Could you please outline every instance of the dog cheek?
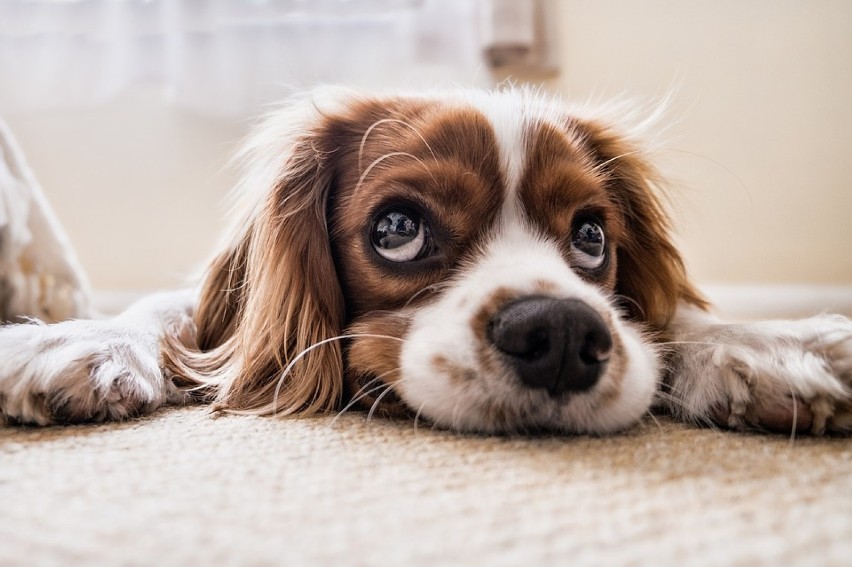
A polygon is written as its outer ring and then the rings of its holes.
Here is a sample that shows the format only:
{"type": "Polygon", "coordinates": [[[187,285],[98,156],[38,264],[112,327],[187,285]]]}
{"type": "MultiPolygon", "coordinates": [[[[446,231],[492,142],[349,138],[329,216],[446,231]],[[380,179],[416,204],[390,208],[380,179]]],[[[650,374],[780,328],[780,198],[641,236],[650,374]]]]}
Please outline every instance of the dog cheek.
{"type": "Polygon", "coordinates": [[[410,325],[410,318],[404,313],[387,314],[368,316],[350,326],[346,334],[352,338],[346,353],[345,370],[345,379],[349,397],[353,398],[373,390],[376,396],[365,395],[364,400],[371,401],[383,391],[382,384],[392,385],[401,380],[400,358],[403,344],[410,325]]]}

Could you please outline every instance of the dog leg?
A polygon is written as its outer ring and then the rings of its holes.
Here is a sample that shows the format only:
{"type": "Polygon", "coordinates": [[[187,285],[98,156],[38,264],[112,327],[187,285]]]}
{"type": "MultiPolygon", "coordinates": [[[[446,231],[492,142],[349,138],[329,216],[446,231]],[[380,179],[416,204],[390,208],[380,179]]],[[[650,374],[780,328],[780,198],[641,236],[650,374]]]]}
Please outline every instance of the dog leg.
{"type": "Polygon", "coordinates": [[[661,390],[659,402],[681,419],[697,423],[711,422],[734,429],[754,429],[784,432],[801,431],[815,434],[852,432],[852,321],[840,315],[823,315],[795,321],[770,321],[736,324],[725,324],[698,310],[682,306],[668,330],[671,341],[663,345],[669,352],[669,366],[661,390]]]}
{"type": "Polygon", "coordinates": [[[149,412],[167,403],[186,403],[191,397],[165,379],[160,366],[160,344],[165,332],[176,327],[191,328],[191,315],[194,299],[190,291],[156,294],[141,300],[116,317],[104,320],[72,320],[49,325],[37,322],[0,327],[0,421],[44,425],[50,424],[121,419],[149,412]]]}

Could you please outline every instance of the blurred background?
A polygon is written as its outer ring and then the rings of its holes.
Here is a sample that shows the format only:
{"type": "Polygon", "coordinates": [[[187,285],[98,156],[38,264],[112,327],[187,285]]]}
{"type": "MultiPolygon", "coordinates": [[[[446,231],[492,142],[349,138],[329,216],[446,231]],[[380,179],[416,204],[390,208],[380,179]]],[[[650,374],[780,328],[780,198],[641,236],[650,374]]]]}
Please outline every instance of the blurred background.
{"type": "Polygon", "coordinates": [[[235,174],[224,166],[256,114],[292,90],[322,83],[412,88],[450,84],[490,87],[507,80],[537,84],[568,99],[601,99],[626,95],[646,103],[673,95],[664,131],[665,148],[654,156],[673,181],[676,228],[691,273],[715,298],[749,307],[755,302],[799,301],[821,308],[852,311],[852,221],[852,1],[724,0],[713,1],[625,0],[0,0],[0,115],[12,129],[77,250],[97,293],[135,293],[181,285],[208,257],[219,236],[224,198],[235,174]]]}

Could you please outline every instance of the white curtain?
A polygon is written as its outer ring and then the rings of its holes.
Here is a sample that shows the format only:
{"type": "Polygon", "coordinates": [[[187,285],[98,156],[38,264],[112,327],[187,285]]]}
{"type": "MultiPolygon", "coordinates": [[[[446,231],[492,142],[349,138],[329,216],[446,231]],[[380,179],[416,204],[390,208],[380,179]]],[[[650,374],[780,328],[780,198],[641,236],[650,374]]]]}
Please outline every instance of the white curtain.
{"type": "Polygon", "coordinates": [[[340,83],[377,87],[461,84],[487,86],[492,80],[491,68],[506,58],[527,56],[535,35],[530,33],[535,0],[0,0],[0,113],[41,110],[45,108],[96,105],[141,82],[161,85],[171,101],[199,112],[230,115],[255,114],[261,104],[280,98],[289,89],[320,83],[340,83]]]}

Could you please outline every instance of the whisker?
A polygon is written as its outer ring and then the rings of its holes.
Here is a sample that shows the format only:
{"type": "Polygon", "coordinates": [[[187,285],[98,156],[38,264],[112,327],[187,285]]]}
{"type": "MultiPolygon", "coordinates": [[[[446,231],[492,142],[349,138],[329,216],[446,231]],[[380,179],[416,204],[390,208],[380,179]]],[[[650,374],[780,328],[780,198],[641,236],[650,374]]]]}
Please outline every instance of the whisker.
{"type": "Polygon", "coordinates": [[[676,394],[680,396],[678,400],[685,403],[685,397],[686,391],[674,385],[665,383],[661,383],[659,389],[658,387],[657,393],[665,393],[669,395],[676,394]]]}
{"type": "Polygon", "coordinates": [[[464,397],[460,395],[457,398],[451,414],[451,425],[454,432],[458,433],[459,429],[457,423],[461,407],[461,403],[464,397]]]}
{"type": "Polygon", "coordinates": [[[711,342],[707,341],[663,341],[655,343],[659,346],[666,346],[689,345],[697,345],[710,347],[723,346],[722,343],[711,342]]]}
{"type": "Polygon", "coordinates": [[[646,412],[646,413],[655,424],[658,430],[661,432],[663,431],[662,425],[650,409],[646,412]]]}
{"type": "Polygon", "coordinates": [[[644,150],[634,150],[632,151],[626,152],[615,156],[595,166],[592,171],[593,174],[597,174],[602,173],[607,166],[616,161],[623,158],[632,156],[634,155],[646,153],[644,150]]]}
{"type": "Polygon", "coordinates": [[[277,407],[278,398],[285,379],[290,373],[293,367],[310,352],[322,346],[338,341],[354,338],[376,338],[392,340],[404,342],[401,338],[386,335],[366,333],[356,333],[352,334],[344,334],[322,340],[304,349],[290,361],[282,372],[280,377],[277,382],[273,395],[272,410],[272,415],[276,417],[278,408],[277,407]]]}
{"type": "Polygon", "coordinates": [[[390,118],[385,118],[374,122],[366,131],[362,137],[359,147],[358,160],[358,171],[363,171],[362,166],[363,151],[367,140],[374,129],[382,124],[389,123],[397,123],[407,127],[418,136],[429,151],[432,156],[433,160],[437,161],[436,155],[432,148],[425,139],[420,132],[409,123],[400,119],[390,118]]]}
{"type": "Polygon", "coordinates": [[[793,414],[789,442],[789,446],[792,448],[795,442],[796,436],[796,430],[798,423],[798,401],[796,393],[790,380],[783,373],[779,373],[782,379],[783,379],[789,390],[793,406],[793,414]]]}
{"type": "Polygon", "coordinates": [[[753,197],[748,186],[742,178],[732,169],[727,166],[722,162],[702,154],[688,150],[676,148],[668,148],[664,147],[650,150],[651,152],[662,153],[678,153],[702,159],[718,167],[733,178],[749,198],[750,204],[753,209],[754,206],[753,197]]]}
{"type": "Polygon", "coordinates": [[[374,160],[361,175],[355,187],[354,191],[357,192],[373,168],[383,161],[392,157],[399,156],[406,156],[416,161],[423,166],[426,171],[437,184],[437,181],[428,166],[419,158],[408,152],[396,151],[398,152],[391,152],[383,155],[374,160]]]}
{"type": "MultiPolygon", "coordinates": [[[[395,372],[399,372],[400,368],[398,367],[378,375],[368,382],[368,383],[358,390],[351,401],[339,412],[342,413],[350,409],[356,403],[371,393],[383,388],[385,384],[382,379],[386,376],[395,372]],[[381,384],[366,391],[363,390],[377,381],[383,382],[381,384]]],[[[397,380],[400,382],[403,380],[397,380]]]]}
{"type": "Polygon", "coordinates": [[[352,398],[334,417],[330,424],[331,427],[336,423],[338,419],[362,399],[371,393],[380,389],[384,386],[384,384],[380,384],[371,388],[377,381],[381,381],[380,377],[376,376],[370,380],[360,388],[358,390],[352,398]]]}
{"type": "Polygon", "coordinates": [[[686,409],[687,407],[685,400],[677,397],[670,393],[658,390],[655,395],[659,397],[664,401],[669,402],[673,404],[679,408],[686,409]]]}
{"type": "Polygon", "coordinates": [[[717,432],[721,431],[717,424],[708,417],[700,414],[692,414],[683,398],[679,398],[669,393],[658,390],[656,395],[671,403],[670,409],[680,412],[682,416],[691,419],[698,425],[708,428],[717,432]]]}
{"type": "Polygon", "coordinates": [[[427,402],[423,402],[418,409],[418,410],[415,415],[414,422],[414,428],[416,432],[418,429],[418,421],[422,411],[426,403],[427,402]]]}
{"type": "MultiPolygon", "coordinates": [[[[792,422],[789,442],[789,446],[792,448],[794,446],[796,437],[796,430],[798,423],[798,401],[794,394],[792,398],[793,406],[793,418],[792,422]]],[[[788,383],[789,386],[789,380],[788,383]]]]}
{"type": "Polygon", "coordinates": [[[438,289],[445,286],[445,284],[439,282],[422,288],[413,294],[406,302],[403,307],[407,307],[418,297],[424,293],[438,289]]]}
{"type": "Polygon", "coordinates": [[[378,407],[383,397],[389,393],[394,387],[396,383],[387,384],[387,387],[376,399],[368,413],[367,418],[367,422],[371,421],[375,411],[378,407]]]}
{"type": "MultiPolygon", "coordinates": [[[[678,397],[669,392],[658,389],[655,396],[664,402],[668,402],[667,409],[674,411],[676,415],[679,414],[685,417],[688,415],[696,424],[713,430],[720,433],[719,427],[710,419],[703,415],[692,415],[689,411],[686,401],[682,397],[678,397]]],[[[675,393],[681,393],[675,388],[669,385],[664,384],[663,387],[675,393]]]]}

